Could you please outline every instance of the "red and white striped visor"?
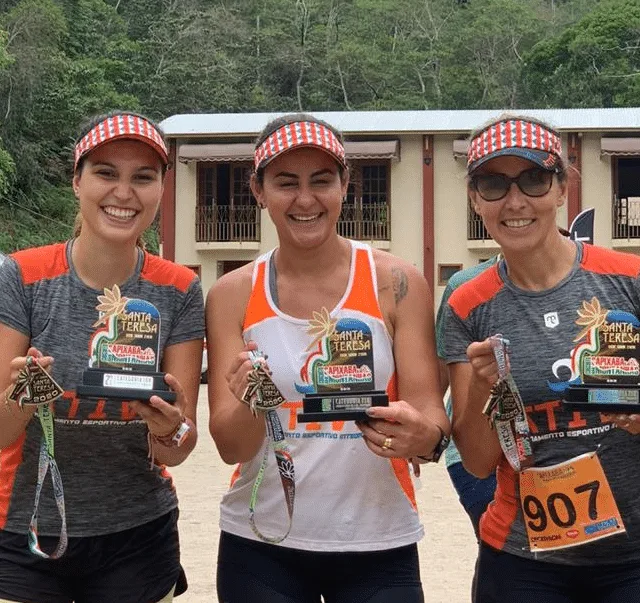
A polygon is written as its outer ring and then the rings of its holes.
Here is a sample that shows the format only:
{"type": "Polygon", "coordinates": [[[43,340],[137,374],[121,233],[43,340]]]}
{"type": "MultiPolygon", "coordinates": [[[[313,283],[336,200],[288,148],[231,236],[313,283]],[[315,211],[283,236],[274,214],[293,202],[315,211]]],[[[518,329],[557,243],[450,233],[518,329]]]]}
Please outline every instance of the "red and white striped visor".
{"type": "Polygon", "coordinates": [[[562,154],[561,140],[559,136],[541,125],[521,119],[508,119],[497,123],[485,129],[470,142],[467,157],[467,170],[470,174],[487,161],[495,157],[506,155],[518,156],[533,162],[544,169],[553,170],[562,154]]]}
{"type": "Polygon", "coordinates": [[[138,140],[151,146],[160,156],[164,165],[169,164],[168,152],[162,136],[153,124],[141,117],[129,114],[108,117],[92,128],[76,145],[74,151],[74,172],[77,167],[79,160],[84,156],[99,146],[117,139],[127,139],[138,140]]]}
{"type": "Polygon", "coordinates": [[[344,147],[335,134],[328,128],[320,123],[302,121],[285,125],[269,135],[261,145],[256,148],[254,156],[254,166],[256,171],[264,167],[277,156],[292,149],[305,146],[318,148],[333,156],[340,164],[346,168],[345,153],[344,147]]]}

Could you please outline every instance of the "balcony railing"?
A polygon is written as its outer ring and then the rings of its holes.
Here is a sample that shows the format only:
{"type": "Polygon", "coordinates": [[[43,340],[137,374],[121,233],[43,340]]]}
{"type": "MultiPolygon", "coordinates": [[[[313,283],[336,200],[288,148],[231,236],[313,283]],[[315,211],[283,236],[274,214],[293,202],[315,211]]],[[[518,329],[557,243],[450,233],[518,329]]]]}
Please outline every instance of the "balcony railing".
{"type": "Polygon", "coordinates": [[[386,202],[372,203],[354,203],[343,203],[339,220],[337,225],[338,233],[347,238],[358,240],[375,240],[386,241],[390,240],[390,207],[386,202]]]}
{"type": "Polygon", "coordinates": [[[468,213],[468,227],[467,240],[490,240],[491,238],[485,227],[481,217],[475,212],[471,206],[469,206],[468,213]]]}
{"type": "Polygon", "coordinates": [[[640,239],[640,197],[618,198],[614,197],[612,208],[612,239],[640,239]]]}
{"type": "Polygon", "coordinates": [[[231,206],[214,205],[210,206],[200,206],[196,208],[196,242],[227,242],[260,241],[260,217],[258,208],[254,205],[245,205],[231,206]]]}

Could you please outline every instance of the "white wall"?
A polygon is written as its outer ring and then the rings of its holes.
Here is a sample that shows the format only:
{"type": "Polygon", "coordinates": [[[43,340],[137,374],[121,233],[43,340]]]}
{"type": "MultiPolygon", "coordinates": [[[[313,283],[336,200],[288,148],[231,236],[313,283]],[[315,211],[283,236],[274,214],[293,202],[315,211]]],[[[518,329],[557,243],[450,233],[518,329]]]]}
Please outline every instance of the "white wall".
{"type": "Polygon", "coordinates": [[[607,156],[600,157],[600,133],[583,134],[582,141],[582,208],[595,208],[594,235],[594,243],[601,246],[610,247],[612,240],[612,203],[613,195],[611,165],[611,158],[607,156]]]}
{"type": "Polygon", "coordinates": [[[391,160],[391,238],[389,251],[394,254],[412,263],[422,272],[423,268],[423,208],[422,165],[422,135],[417,135],[400,137],[400,161],[391,160]]]}

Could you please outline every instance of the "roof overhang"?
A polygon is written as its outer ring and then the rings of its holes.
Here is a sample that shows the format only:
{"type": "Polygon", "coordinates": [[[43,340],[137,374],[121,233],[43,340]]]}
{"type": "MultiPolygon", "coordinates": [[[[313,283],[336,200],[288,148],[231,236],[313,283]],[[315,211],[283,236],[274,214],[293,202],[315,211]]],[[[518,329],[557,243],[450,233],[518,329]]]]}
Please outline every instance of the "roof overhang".
{"type": "Polygon", "coordinates": [[[640,137],[615,138],[613,137],[601,137],[601,155],[618,156],[640,156],[640,137]]]}
{"type": "Polygon", "coordinates": [[[455,158],[463,157],[466,158],[469,146],[469,139],[455,139],[453,142],[453,154],[455,158]]]}
{"type": "MultiPolygon", "coordinates": [[[[223,143],[219,144],[183,144],[179,146],[178,159],[181,163],[199,162],[252,162],[254,155],[254,145],[250,143],[223,143]]],[[[346,141],[345,146],[345,151],[348,158],[353,160],[358,159],[399,159],[399,140],[380,140],[378,141],[346,141]]]]}
{"type": "Polygon", "coordinates": [[[231,144],[183,144],[179,146],[178,159],[181,163],[199,162],[252,162],[254,154],[254,145],[251,143],[233,143],[231,144]]]}
{"type": "Polygon", "coordinates": [[[398,140],[382,140],[378,141],[345,141],[345,152],[348,159],[356,160],[357,159],[399,159],[399,150],[400,146],[398,140]]]}

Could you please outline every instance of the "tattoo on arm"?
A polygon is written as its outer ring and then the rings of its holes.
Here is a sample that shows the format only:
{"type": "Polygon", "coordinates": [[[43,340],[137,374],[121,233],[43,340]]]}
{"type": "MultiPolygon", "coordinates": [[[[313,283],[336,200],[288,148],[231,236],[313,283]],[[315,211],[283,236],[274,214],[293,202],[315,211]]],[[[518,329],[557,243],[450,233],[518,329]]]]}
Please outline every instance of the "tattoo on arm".
{"type": "Polygon", "coordinates": [[[396,304],[400,302],[407,294],[408,290],[408,280],[407,276],[403,270],[399,268],[392,268],[392,274],[394,295],[396,304]]]}

